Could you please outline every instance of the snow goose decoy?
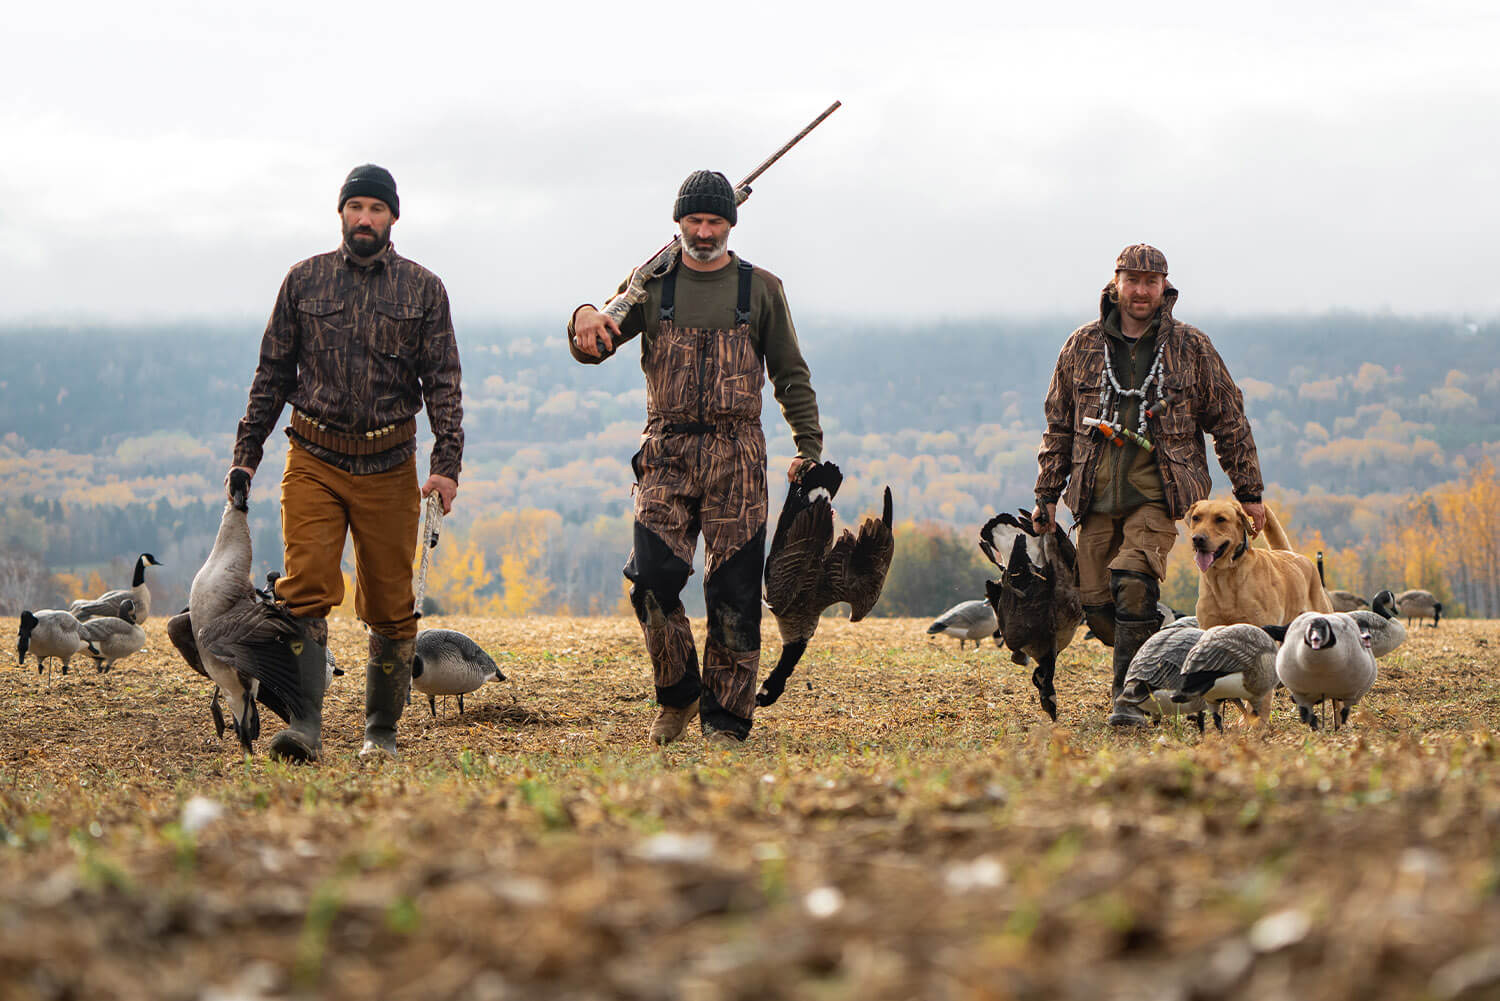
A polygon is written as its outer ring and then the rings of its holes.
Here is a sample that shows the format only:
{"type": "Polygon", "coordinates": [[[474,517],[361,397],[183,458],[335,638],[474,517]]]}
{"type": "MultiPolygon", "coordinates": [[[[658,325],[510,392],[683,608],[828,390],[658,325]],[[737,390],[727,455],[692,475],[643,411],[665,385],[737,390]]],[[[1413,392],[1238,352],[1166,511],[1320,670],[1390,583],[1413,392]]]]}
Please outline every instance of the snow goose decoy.
{"type": "Polygon", "coordinates": [[[1022,510],[1018,516],[1005,512],[991,519],[980,529],[980,549],[1002,571],[1000,580],[986,582],[987,595],[995,611],[1002,635],[1015,663],[1025,665],[1028,655],[1038,663],[1031,677],[1042,707],[1054,722],[1057,717],[1054,677],[1057,654],[1070,644],[1084,618],[1079,588],[1076,550],[1065,532],[1054,530],[1037,536],[1029,512],[1022,510]]]}
{"type": "Polygon", "coordinates": [[[151,553],[142,553],[137,558],[132,579],[132,586],[128,589],[111,590],[94,599],[80,599],[71,603],[69,609],[80,622],[97,617],[121,617],[120,610],[123,602],[128,599],[134,603],[135,624],[143,626],[149,617],[151,600],[149,589],[145,582],[145,571],[147,566],[162,566],[151,553]]]}
{"type": "Polygon", "coordinates": [[[1285,640],[1276,659],[1276,674],[1297,704],[1300,718],[1313,729],[1318,729],[1321,723],[1313,711],[1325,701],[1332,701],[1334,728],[1346,723],[1351,707],[1359,702],[1374,684],[1378,671],[1369,636],[1349,613],[1304,612],[1288,625],[1285,640]]]}
{"type": "Polygon", "coordinates": [[[850,605],[850,622],[858,622],[870,612],[881,595],[894,551],[892,495],[888,487],[884,490],[882,517],[864,517],[856,533],[845,529],[834,542],[834,514],[831,502],[842,482],[842,473],[834,462],[821,462],[806,468],[798,480],[790,485],[767,556],[764,573],[764,600],[774,615],[783,644],[778,661],[759,688],[755,702],[762,707],[776,702],[816,630],[823,611],[843,601],[850,605]]]}

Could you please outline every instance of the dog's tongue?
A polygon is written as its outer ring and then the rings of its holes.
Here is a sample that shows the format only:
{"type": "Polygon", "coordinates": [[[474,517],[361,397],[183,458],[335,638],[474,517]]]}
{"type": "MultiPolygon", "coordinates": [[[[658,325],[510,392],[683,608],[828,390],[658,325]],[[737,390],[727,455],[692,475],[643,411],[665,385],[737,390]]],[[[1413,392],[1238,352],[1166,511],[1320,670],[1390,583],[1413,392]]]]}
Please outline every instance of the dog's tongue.
{"type": "Polygon", "coordinates": [[[1211,552],[1195,551],[1194,556],[1195,563],[1200,572],[1206,572],[1215,560],[1215,554],[1211,552]]]}

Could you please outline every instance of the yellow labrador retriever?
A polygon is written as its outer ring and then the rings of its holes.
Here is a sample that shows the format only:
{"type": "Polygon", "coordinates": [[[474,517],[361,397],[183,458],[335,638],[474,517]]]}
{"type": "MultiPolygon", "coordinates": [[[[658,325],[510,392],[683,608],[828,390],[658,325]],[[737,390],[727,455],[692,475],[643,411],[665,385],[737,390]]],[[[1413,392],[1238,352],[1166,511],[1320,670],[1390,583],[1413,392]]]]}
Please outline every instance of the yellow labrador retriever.
{"type": "Polygon", "coordinates": [[[1235,499],[1206,499],[1191,505],[1184,517],[1201,580],[1196,608],[1200,629],[1223,624],[1286,625],[1304,611],[1332,612],[1332,606],[1311,559],[1292,551],[1286,534],[1272,510],[1267,505],[1265,532],[1271,549],[1251,548],[1252,521],[1235,499]]]}

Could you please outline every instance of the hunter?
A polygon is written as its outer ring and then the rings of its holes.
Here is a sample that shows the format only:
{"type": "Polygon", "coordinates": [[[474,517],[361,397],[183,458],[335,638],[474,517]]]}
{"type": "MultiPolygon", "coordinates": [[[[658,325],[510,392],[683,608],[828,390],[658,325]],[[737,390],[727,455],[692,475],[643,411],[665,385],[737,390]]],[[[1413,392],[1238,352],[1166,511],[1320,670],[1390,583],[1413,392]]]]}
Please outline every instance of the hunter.
{"type": "Polygon", "coordinates": [[[1044,404],[1046,427],[1039,450],[1034,521],[1039,531],[1055,530],[1058,499],[1072,511],[1079,528],[1077,543],[1081,595],[1088,625],[1113,652],[1112,698],[1119,695],[1132,657],[1162,623],[1157,606],[1168,555],[1177,538],[1177,521],[1193,503],[1208,496],[1212,486],[1203,433],[1212,435],[1218,460],[1258,534],[1265,521],[1258,455],[1239,389],[1206,334],[1172,317],[1178,291],[1167,279],[1167,261],[1161,250],[1141,243],[1124,248],[1100,300],[1099,319],[1075,330],[1061,350],[1044,404]]]}
{"type": "Polygon", "coordinates": [[[750,734],[760,654],[761,584],[767,515],[766,444],[761,424],[761,392],[767,372],[798,451],[786,474],[790,481],[821,458],[822,438],[816,398],[779,278],[727,250],[730,231],[738,219],[735,191],[723,173],[696,170],[680,186],[672,217],[680,227],[678,264],[646,285],[647,297],[618,322],[587,304],[577,308],[568,326],[570,352],[579,362],[597,365],[639,334],[647,394],[647,419],[640,451],[631,459],[636,481],[633,549],[624,571],[652,665],[659,709],[649,739],[660,745],[675,741],[698,714],[705,742],[734,747],[750,734]],[[679,595],[690,576],[700,530],[704,538],[707,635],[700,672],[695,642],[679,595]]]}
{"type": "MultiPolygon", "coordinates": [[[[294,265],[283,282],[265,332],[244,418],[239,423],[233,465],[253,475],[262,457],[264,443],[287,401],[293,405],[280,502],[286,573],[275,582],[276,596],[307,626],[306,633],[326,648],[326,617],[345,597],[340,560],[347,536],[353,534],[357,616],[369,626],[363,758],[397,755],[396,727],[408,695],[417,626],[412,575],[421,497],[436,493],[448,513],[456,496],[463,446],[460,364],[445,286],[435,274],[397,254],[389,238],[401,211],[394,177],[382,167],[368,164],[353,168],[339,192],[342,245],[294,265]],[[434,439],[428,480],[417,487],[415,416],[425,405],[434,439]]],[[[271,755],[301,761],[318,759],[325,674],[319,657],[317,671],[301,678],[311,709],[271,739],[271,755]]]]}

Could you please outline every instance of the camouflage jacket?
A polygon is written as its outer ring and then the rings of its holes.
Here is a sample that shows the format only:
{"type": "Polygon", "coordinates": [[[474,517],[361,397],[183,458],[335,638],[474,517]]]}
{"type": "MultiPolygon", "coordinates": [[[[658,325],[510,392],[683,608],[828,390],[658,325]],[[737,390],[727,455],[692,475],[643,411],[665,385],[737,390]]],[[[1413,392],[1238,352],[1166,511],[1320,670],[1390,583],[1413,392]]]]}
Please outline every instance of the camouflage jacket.
{"type": "MultiPolygon", "coordinates": [[[[457,480],[463,451],[461,372],[446,291],[438,276],[389,249],[371,264],[363,267],[342,248],[294,264],[283,282],[265,332],[244,418],[239,423],[233,464],[255,469],[262,458],[264,442],[287,402],[318,422],[344,432],[366,432],[413,417],[425,403],[434,440],[430,472],[457,480]]],[[[330,452],[292,437],[318,457],[353,473],[372,473],[394,467],[414,453],[415,443],[408,441],[376,455],[356,457],[330,452]]]]}
{"type": "MultiPolygon", "coordinates": [[[[1242,394],[1206,334],[1171,317],[1178,291],[1169,285],[1159,317],[1158,335],[1163,345],[1163,383],[1176,398],[1164,412],[1148,418],[1148,436],[1156,445],[1155,454],[1165,490],[1165,504],[1173,520],[1182,517],[1189,505],[1209,495],[1211,482],[1203,433],[1212,434],[1217,458],[1232,483],[1235,496],[1244,502],[1259,501],[1263,488],[1256,447],[1244,410],[1242,394]]],[[[1106,349],[1104,321],[1113,305],[1106,291],[1101,300],[1101,319],[1074,330],[1060,353],[1044,405],[1047,425],[1039,451],[1036,496],[1040,503],[1062,502],[1080,519],[1089,509],[1103,438],[1082,420],[1101,416],[1101,383],[1106,349]]]]}

